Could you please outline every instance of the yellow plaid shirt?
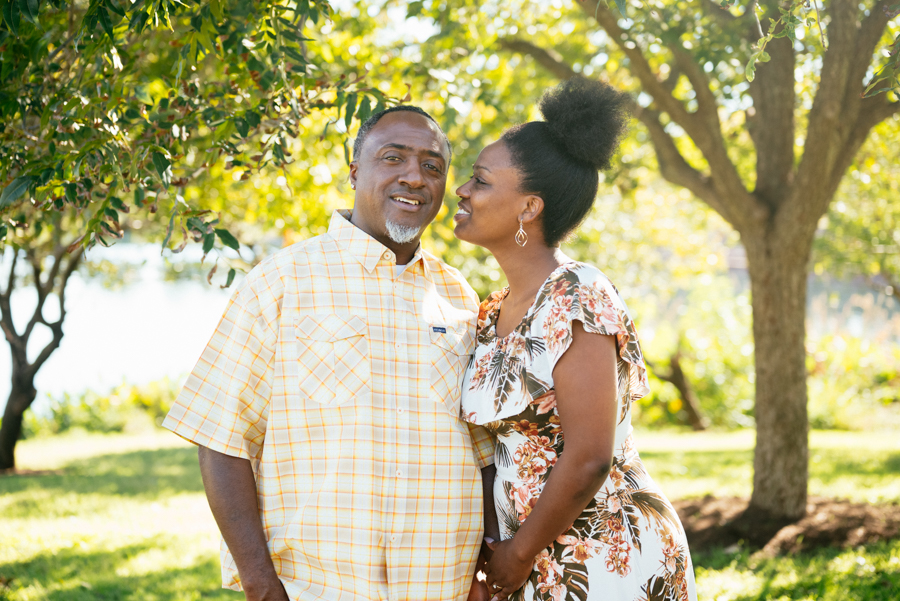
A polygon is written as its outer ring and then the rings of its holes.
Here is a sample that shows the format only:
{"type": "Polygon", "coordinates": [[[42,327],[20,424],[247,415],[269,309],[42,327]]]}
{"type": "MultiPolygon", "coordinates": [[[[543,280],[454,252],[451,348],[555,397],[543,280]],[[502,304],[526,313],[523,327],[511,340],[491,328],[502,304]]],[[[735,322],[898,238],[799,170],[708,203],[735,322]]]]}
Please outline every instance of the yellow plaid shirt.
{"type": "MultiPolygon", "coordinates": [[[[482,428],[471,428],[459,419],[460,381],[473,349],[478,298],[459,273],[420,249],[399,276],[394,254],[348,221],[348,211],[333,214],[328,233],[286,248],[258,265],[237,288],[220,323],[163,424],[190,441],[222,453],[250,460],[256,477],[260,514],[274,565],[291,600],[442,600],[465,599],[482,535],[482,489],[479,468],[493,462],[494,442],[482,428]]],[[[240,579],[232,557],[222,541],[223,586],[240,591],[240,579]]]]}

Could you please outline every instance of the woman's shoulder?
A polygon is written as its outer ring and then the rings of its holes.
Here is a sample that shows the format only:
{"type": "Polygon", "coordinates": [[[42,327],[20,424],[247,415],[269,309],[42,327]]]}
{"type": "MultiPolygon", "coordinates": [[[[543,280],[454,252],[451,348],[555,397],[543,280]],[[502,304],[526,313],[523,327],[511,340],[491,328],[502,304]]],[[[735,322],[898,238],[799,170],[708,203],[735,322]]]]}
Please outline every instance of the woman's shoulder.
{"type": "Polygon", "coordinates": [[[599,293],[621,301],[620,293],[609,277],[596,266],[578,261],[573,261],[561,265],[551,283],[551,288],[555,288],[557,294],[562,293],[576,296],[587,292],[599,293]]]}

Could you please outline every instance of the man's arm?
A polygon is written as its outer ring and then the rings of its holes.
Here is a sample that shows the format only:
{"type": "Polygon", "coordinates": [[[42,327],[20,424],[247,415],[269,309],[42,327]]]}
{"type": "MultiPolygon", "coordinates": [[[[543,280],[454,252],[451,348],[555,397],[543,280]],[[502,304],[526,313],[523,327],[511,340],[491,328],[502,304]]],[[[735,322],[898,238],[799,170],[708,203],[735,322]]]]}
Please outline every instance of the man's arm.
{"type": "Polygon", "coordinates": [[[198,453],[201,475],[209,504],[220,531],[236,563],[246,598],[250,601],[290,601],[278,577],[268,550],[267,543],[259,516],[256,486],[250,460],[231,456],[200,446],[198,453]]]}

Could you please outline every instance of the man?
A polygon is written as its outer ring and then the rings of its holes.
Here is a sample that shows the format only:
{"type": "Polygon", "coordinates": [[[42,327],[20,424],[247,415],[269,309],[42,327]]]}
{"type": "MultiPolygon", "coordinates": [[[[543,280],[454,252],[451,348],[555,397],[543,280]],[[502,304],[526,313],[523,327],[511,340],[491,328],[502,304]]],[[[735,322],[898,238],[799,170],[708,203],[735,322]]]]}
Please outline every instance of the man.
{"type": "Polygon", "coordinates": [[[244,591],[248,600],[449,600],[466,598],[482,536],[482,483],[479,469],[492,462],[493,444],[483,429],[471,432],[459,419],[460,380],[474,346],[477,297],[458,272],[422,250],[418,238],[442,206],[450,155],[450,144],[434,120],[417,107],[399,106],[374,115],[359,130],[349,177],[356,194],[353,212],[334,212],[328,233],[294,245],[261,262],[236,290],[221,322],[163,425],[199,446],[199,461],[209,503],[221,532],[223,586],[244,591]]]}

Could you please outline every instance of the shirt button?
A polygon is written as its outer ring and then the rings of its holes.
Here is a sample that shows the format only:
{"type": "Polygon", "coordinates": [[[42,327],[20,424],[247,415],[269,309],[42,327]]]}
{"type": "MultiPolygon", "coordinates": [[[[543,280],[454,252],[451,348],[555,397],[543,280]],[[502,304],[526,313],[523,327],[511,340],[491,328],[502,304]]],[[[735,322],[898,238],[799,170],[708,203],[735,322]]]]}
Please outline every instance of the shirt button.
{"type": "Polygon", "coordinates": [[[402,470],[398,469],[396,472],[397,477],[402,477],[403,475],[403,474],[402,470]]]}
{"type": "Polygon", "coordinates": [[[398,414],[402,414],[404,410],[402,407],[398,407],[397,410],[398,414]]]}
{"type": "Polygon", "coordinates": [[[390,541],[392,542],[396,542],[397,537],[398,536],[394,535],[390,537],[390,541]]]}
{"type": "Polygon", "coordinates": [[[401,347],[401,343],[397,342],[396,344],[395,342],[395,347],[398,349],[402,348],[401,347]]]}

